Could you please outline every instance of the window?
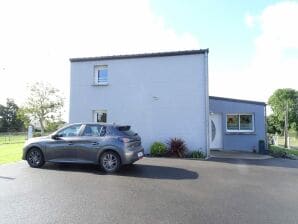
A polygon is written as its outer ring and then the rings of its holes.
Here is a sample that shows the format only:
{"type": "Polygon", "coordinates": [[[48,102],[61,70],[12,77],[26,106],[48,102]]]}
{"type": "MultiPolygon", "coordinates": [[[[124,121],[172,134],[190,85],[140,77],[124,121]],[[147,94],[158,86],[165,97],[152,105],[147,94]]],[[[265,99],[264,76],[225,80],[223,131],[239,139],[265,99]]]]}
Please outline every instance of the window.
{"type": "Polygon", "coordinates": [[[65,137],[78,136],[79,134],[79,132],[81,125],[71,125],[73,126],[66,127],[66,128],[62,130],[57,133],[57,136],[61,137],[65,137]]]}
{"type": "Polygon", "coordinates": [[[253,114],[228,114],[226,118],[226,127],[228,132],[253,132],[254,130],[254,123],[253,114]]]}
{"type": "Polygon", "coordinates": [[[102,122],[106,123],[107,121],[107,111],[105,110],[96,110],[94,111],[93,112],[93,121],[96,122],[102,122]]]}
{"type": "Polygon", "coordinates": [[[83,133],[83,136],[93,136],[97,137],[100,136],[104,136],[106,131],[104,126],[98,125],[86,125],[83,133]]]}
{"type": "Polygon", "coordinates": [[[97,85],[108,85],[108,67],[105,65],[101,65],[99,66],[95,66],[94,72],[95,70],[94,77],[94,84],[97,85]]]}

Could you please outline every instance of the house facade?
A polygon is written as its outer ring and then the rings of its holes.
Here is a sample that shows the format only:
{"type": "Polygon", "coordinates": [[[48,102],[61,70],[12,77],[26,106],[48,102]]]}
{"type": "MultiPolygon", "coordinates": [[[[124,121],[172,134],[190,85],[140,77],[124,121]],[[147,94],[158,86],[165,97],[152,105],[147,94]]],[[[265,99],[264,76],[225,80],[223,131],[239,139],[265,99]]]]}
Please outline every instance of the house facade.
{"type": "Polygon", "coordinates": [[[208,156],[211,149],[221,150],[258,151],[258,141],[266,139],[265,103],[216,97],[209,97],[208,88],[208,49],[200,50],[142,54],[95,57],[89,58],[75,58],[71,59],[70,107],[69,122],[102,122],[131,125],[132,129],[139,133],[146,153],[150,153],[150,147],[154,141],[167,142],[170,138],[177,137],[184,139],[190,150],[200,150],[208,156]]]}
{"type": "Polygon", "coordinates": [[[209,100],[210,104],[210,149],[246,151],[249,152],[259,151],[259,141],[261,140],[266,141],[266,104],[262,102],[251,101],[210,96],[209,100]]]}
{"type": "Polygon", "coordinates": [[[142,138],[142,142],[146,153],[149,153],[151,144],[156,141],[165,142],[174,137],[183,138],[190,150],[200,150],[208,155],[209,151],[209,105],[208,82],[208,50],[195,50],[191,51],[185,51],[143,54],[71,59],[70,111],[69,122],[104,122],[122,124],[129,124],[142,138]]]}

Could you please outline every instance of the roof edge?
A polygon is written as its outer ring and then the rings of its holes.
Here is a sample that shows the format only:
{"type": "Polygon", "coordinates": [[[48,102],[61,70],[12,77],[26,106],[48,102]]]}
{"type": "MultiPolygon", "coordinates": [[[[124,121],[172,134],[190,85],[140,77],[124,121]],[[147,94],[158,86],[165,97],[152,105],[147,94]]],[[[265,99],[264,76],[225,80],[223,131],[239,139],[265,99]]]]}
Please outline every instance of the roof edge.
{"type": "Polygon", "coordinates": [[[244,103],[253,104],[266,106],[267,104],[265,102],[255,101],[247,100],[237,99],[231,98],[221,97],[213,96],[209,96],[210,99],[218,100],[222,100],[234,102],[244,103]]]}
{"type": "Polygon", "coordinates": [[[192,50],[176,51],[160,52],[150,53],[130,54],[117,55],[105,56],[92,57],[74,58],[69,58],[70,62],[77,62],[92,61],[105,60],[124,59],[142,58],[153,57],[161,57],[172,56],[189,55],[200,54],[209,53],[209,49],[208,48],[206,49],[192,50]]]}

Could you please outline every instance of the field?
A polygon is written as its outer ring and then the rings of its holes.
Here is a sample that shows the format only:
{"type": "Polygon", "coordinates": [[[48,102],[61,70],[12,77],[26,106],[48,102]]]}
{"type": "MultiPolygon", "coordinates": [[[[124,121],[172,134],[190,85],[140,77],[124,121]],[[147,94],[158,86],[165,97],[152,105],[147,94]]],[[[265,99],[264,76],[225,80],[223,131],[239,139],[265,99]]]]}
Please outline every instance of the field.
{"type": "Polygon", "coordinates": [[[1,164],[18,161],[21,160],[22,152],[22,148],[24,143],[26,139],[26,134],[24,133],[12,133],[14,134],[8,133],[0,133],[0,164],[1,164]]]}
{"type": "MultiPolygon", "coordinates": [[[[296,136],[290,135],[290,145],[291,149],[295,149],[298,150],[298,137],[296,136]]],[[[284,138],[284,136],[279,136],[278,141],[278,145],[283,147],[284,145],[284,141],[285,143],[284,138]]]]}

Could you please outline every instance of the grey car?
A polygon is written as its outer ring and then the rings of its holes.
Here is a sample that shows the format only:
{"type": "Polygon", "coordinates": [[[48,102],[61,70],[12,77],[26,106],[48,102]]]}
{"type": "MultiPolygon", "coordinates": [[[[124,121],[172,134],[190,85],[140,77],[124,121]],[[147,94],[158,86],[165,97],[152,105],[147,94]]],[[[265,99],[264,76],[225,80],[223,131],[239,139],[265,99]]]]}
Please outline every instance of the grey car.
{"type": "Polygon", "coordinates": [[[141,144],[141,139],[139,135],[131,130],[131,126],[100,123],[75,123],[62,128],[48,136],[29,139],[25,144],[23,151],[23,160],[27,160],[28,164],[32,167],[37,168],[43,166],[45,162],[64,163],[84,163],[99,164],[104,171],[111,173],[117,171],[121,165],[131,164],[140,159],[144,156],[144,150],[141,144]]]}

